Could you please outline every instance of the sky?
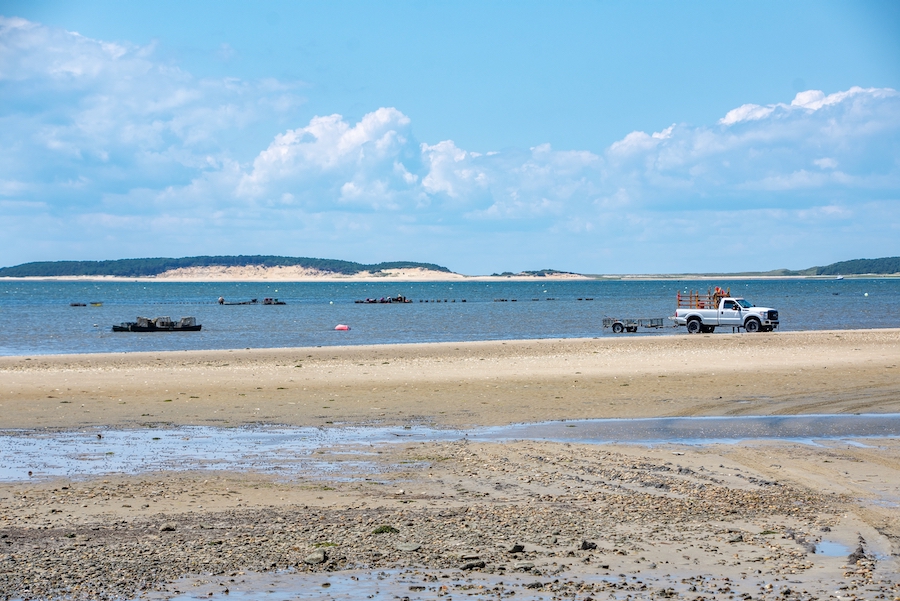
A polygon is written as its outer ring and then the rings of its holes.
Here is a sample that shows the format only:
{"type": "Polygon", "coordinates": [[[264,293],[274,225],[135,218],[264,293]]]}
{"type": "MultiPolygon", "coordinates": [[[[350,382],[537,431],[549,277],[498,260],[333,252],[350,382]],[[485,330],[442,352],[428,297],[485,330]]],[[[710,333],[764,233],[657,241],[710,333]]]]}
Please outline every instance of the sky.
{"type": "Polygon", "coordinates": [[[508,1],[212,2],[4,1],[0,1],[0,267],[39,261],[252,254],[315,257],[373,263],[384,261],[429,261],[469,275],[549,269],[595,274],[765,271],[900,254],[900,8],[897,2],[815,2],[508,1]]]}

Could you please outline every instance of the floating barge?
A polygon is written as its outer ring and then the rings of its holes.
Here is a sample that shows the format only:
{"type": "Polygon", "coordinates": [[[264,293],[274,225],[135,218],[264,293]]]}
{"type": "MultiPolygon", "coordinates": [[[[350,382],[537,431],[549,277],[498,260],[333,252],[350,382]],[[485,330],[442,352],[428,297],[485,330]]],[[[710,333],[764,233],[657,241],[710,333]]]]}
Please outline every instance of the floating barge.
{"type": "Polygon", "coordinates": [[[174,322],[168,317],[159,317],[155,319],[151,319],[143,317],[137,317],[137,321],[133,322],[124,322],[118,325],[112,325],[112,332],[188,332],[201,331],[202,325],[196,323],[195,317],[182,317],[179,321],[174,322]]]}
{"type": "MultiPolygon", "coordinates": [[[[219,297],[217,301],[219,305],[227,305],[231,306],[238,305],[252,305],[259,304],[259,302],[256,298],[245,301],[239,301],[235,302],[231,301],[226,301],[223,297],[219,297]]],[[[264,298],[261,304],[266,305],[284,305],[287,303],[276,298],[264,298]]]]}
{"type": "Polygon", "coordinates": [[[367,298],[363,300],[355,300],[354,303],[359,304],[393,304],[397,303],[404,304],[412,303],[411,300],[402,295],[399,295],[395,297],[382,297],[379,299],[371,298],[367,298]]]}
{"type": "Polygon", "coordinates": [[[217,301],[219,305],[248,305],[257,304],[258,300],[256,298],[245,301],[236,301],[238,302],[231,301],[227,301],[222,297],[220,296],[217,301]]]}

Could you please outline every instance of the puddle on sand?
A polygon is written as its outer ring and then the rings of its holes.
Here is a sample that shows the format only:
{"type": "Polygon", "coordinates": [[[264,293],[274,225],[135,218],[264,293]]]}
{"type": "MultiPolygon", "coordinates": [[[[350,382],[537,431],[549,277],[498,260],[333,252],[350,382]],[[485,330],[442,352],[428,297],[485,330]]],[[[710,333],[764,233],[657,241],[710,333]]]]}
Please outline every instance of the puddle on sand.
{"type": "MultiPolygon", "coordinates": [[[[231,601],[256,601],[261,599],[294,600],[320,599],[325,600],[361,599],[417,601],[435,599],[514,599],[518,601],[535,601],[567,598],[588,600],[602,593],[604,599],[623,600],[641,598],[650,591],[663,592],[687,593],[691,581],[681,579],[692,575],[662,571],[637,575],[608,575],[576,571],[488,573],[408,568],[404,569],[374,570],[351,569],[328,573],[301,573],[286,571],[265,574],[255,573],[185,578],[171,584],[168,591],[143,593],[141,599],[147,601],[185,601],[202,598],[227,598],[231,601]]],[[[754,591],[753,583],[737,583],[728,581],[733,594],[754,591]]],[[[711,593],[714,587],[709,577],[700,578],[701,585],[708,580],[711,593]]]]}
{"type": "Polygon", "coordinates": [[[493,599],[513,595],[518,601],[534,601],[545,598],[547,592],[537,592],[526,586],[542,579],[524,574],[508,575],[466,575],[459,573],[407,569],[403,570],[348,570],[329,574],[285,572],[266,574],[251,573],[228,577],[190,578],[173,583],[165,593],[154,592],[140,597],[148,601],[166,600],[181,601],[224,595],[231,601],[256,601],[261,599],[322,600],[350,600],[371,599],[380,600],[452,598],[454,594],[470,598],[493,599]]]}
{"type": "Polygon", "coordinates": [[[900,414],[856,414],[852,415],[799,415],[777,416],[703,417],[684,417],[629,419],[601,419],[514,425],[483,429],[469,435],[470,439],[512,438],[533,439],[588,443],[603,442],[617,442],[651,444],[675,443],[682,444],[701,444],[731,442],[750,439],[777,439],[811,443],[817,439],[828,439],[900,436],[900,414]]]}
{"type": "Polygon", "coordinates": [[[97,429],[74,432],[9,431],[0,434],[0,481],[19,481],[34,477],[87,477],[111,473],[136,473],[169,470],[242,470],[284,474],[303,473],[313,476],[336,478],[341,473],[374,473],[375,465],[358,459],[366,455],[365,445],[383,444],[400,440],[408,441],[411,435],[422,441],[446,438],[459,439],[461,434],[438,431],[395,428],[307,428],[273,427],[221,428],[201,426],[186,426],[172,429],[110,430],[97,429]],[[351,454],[341,452],[347,445],[355,445],[351,454]]]}
{"type": "Polygon", "coordinates": [[[0,481],[22,481],[34,477],[88,477],[111,473],[137,473],[166,470],[248,470],[288,475],[302,473],[312,477],[329,477],[376,472],[376,463],[365,462],[366,446],[402,442],[431,442],[457,440],[496,442],[525,439],[595,444],[612,443],[652,444],[704,444],[736,442],[751,439],[773,439],[815,444],[817,440],[876,437],[900,438],[900,414],[821,415],[578,420],[459,430],[441,430],[424,427],[356,427],[306,428],[276,426],[227,428],[192,426],[167,429],[114,430],[96,429],[71,432],[27,430],[0,432],[0,481]]]}
{"type": "Polygon", "coordinates": [[[846,557],[851,553],[851,549],[844,545],[833,541],[825,540],[816,543],[816,554],[823,555],[830,557],[846,557]]]}

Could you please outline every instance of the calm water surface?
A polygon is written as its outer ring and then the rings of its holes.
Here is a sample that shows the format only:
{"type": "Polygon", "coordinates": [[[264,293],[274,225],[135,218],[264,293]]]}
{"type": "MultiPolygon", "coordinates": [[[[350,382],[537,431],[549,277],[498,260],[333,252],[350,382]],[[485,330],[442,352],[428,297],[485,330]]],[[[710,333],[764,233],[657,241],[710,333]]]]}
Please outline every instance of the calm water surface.
{"type": "MultiPolygon", "coordinates": [[[[0,281],[0,354],[7,355],[283,347],[612,336],[600,326],[604,315],[622,318],[663,317],[673,314],[676,292],[721,285],[759,305],[780,310],[782,331],[900,327],[900,314],[896,310],[900,287],[899,279],[751,281],[747,280],[695,281],[566,281],[414,283],[382,282],[225,283],[0,281]],[[200,333],[113,333],[110,326],[139,316],[195,316],[204,327],[200,333]],[[281,306],[219,306],[215,300],[221,295],[231,302],[275,296],[288,304],[281,306]],[[353,300],[400,295],[413,299],[413,304],[369,305],[355,304],[353,300]],[[101,307],[69,307],[71,302],[103,302],[101,307]],[[338,322],[352,326],[349,332],[333,331],[338,322]]],[[[671,335],[685,330],[668,327],[637,335],[671,335]]]]}

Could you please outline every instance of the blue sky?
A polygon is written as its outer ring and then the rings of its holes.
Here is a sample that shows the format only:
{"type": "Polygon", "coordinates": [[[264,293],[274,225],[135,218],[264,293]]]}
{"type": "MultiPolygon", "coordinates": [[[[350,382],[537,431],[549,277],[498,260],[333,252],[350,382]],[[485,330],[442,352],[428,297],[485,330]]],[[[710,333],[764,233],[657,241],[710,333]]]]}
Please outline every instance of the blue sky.
{"type": "Polygon", "coordinates": [[[270,254],[335,258],[365,262],[408,260],[438,263],[466,274],[551,268],[589,273],[643,273],[760,270],[809,267],[846,259],[900,255],[900,4],[888,2],[339,2],[7,2],[0,7],[0,266],[30,261],[214,254],[270,254]]]}

